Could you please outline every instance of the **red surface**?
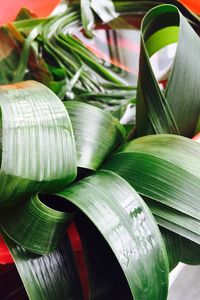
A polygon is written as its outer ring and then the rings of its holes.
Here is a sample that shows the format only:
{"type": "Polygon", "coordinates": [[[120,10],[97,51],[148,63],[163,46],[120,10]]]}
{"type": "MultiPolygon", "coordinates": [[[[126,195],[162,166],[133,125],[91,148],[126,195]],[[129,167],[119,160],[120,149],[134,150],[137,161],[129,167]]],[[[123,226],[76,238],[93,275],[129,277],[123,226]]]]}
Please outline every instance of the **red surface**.
{"type": "Polygon", "coordinates": [[[194,12],[198,14],[200,14],[200,1],[198,0],[179,0],[179,1],[190,9],[194,12]]]}
{"type": "MultiPolygon", "coordinates": [[[[75,224],[72,222],[70,226],[68,227],[67,232],[69,238],[73,249],[77,265],[78,268],[81,281],[84,297],[85,300],[89,299],[89,278],[88,273],[87,266],[84,255],[82,243],[77,229],[75,224]]],[[[13,260],[8,248],[7,247],[1,235],[0,238],[0,265],[4,265],[13,263],[13,260]]]]}
{"type": "Polygon", "coordinates": [[[2,1],[0,7],[0,25],[14,20],[16,16],[22,7],[24,7],[28,9],[39,17],[44,17],[49,15],[53,10],[60,2],[62,0],[5,0],[7,1],[2,1]]]}
{"type": "Polygon", "coordinates": [[[200,133],[198,133],[195,137],[191,138],[194,140],[200,143],[200,133]]]}
{"type": "Polygon", "coordinates": [[[88,300],[89,298],[90,291],[89,288],[89,278],[88,273],[87,266],[84,255],[83,248],[79,233],[77,229],[75,224],[72,222],[68,228],[67,231],[68,236],[70,240],[74,253],[76,261],[77,266],[78,268],[81,281],[81,283],[83,291],[84,300],[88,300]]]}
{"type": "Polygon", "coordinates": [[[0,235],[0,264],[6,264],[13,263],[13,260],[7,247],[2,237],[0,235]]]}
{"type": "MultiPolygon", "coordinates": [[[[67,232],[69,238],[74,252],[74,254],[79,272],[82,287],[83,291],[84,299],[85,300],[89,299],[89,293],[90,295],[89,286],[89,279],[87,267],[84,255],[82,243],[77,229],[74,223],[72,222],[70,226],[68,227],[67,232]]],[[[0,265],[4,265],[13,263],[13,260],[8,248],[7,247],[1,235],[0,238],[0,265]]]]}

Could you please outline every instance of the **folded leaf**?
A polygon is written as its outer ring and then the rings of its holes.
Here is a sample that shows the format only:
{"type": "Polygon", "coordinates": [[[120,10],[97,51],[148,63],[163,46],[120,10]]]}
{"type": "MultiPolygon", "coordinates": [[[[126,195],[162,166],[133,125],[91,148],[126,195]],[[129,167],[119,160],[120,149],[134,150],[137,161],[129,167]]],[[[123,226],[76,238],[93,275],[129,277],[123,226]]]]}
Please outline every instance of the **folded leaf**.
{"type": "Polygon", "coordinates": [[[77,163],[79,167],[85,168],[93,170],[97,170],[103,162],[108,155],[122,142],[125,136],[125,131],[122,125],[111,115],[93,106],[84,103],[72,101],[68,101],[63,103],[64,104],[69,114],[74,132],[75,139],[76,143],[77,157],[77,163]]]}
{"type": "Polygon", "coordinates": [[[64,106],[58,98],[49,90],[44,86],[38,83],[31,81],[25,81],[27,82],[10,85],[0,86],[0,94],[1,120],[2,141],[0,144],[2,148],[0,178],[1,183],[0,200],[0,206],[3,207],[14,205],[17,198],[22,200],[25,195],[34,192],[56,190],[68,183],[73,181],[76,175],[76,156],[74,139],[68,114],[64,106]]]}
{"type": "MultiPolygon", "coordinates": [[[[95,276],[92,280],[94,285],[97,285],[94,291],[95,299],[101,299],[97,296],[100,291],[102,271],[101,267],[107,258],[105,243],[103,245],[101,240],[105,239],[112,251],[109,250],[111,257],[111,265],[117,260],[121,268],[116,269],[116,273],[108,279],[112,283],[108,288],[109,292],[106,292],[104,299],[108,299],[107,297],[115,294],[115,286],[113,286],[112,280],[117,280],[118,276],[125,275],[128,285],[124,285],[122,279],[122,288],[119,284],[119,291],[125,287],[128,296],[130,291],[135,300],[141,299],[141,294],[143,299],[166,299],[167,295],[168,277],[168,261],[165,249],[160,233],[154,220],[150,212],[144,202],[125,180],[110,171],[100,171],[95,174],[71,185],[54,195],[47,195],[40,199],[51,205],[57,207],[58,199],[69,205],[73,204],[93,223],[98,230],[90,230],[91,224],[88,228],[87,220],[81,219],[78,226],[83,239],[89,263],[95,262],[96,276],[92,268],[90,272],[95,276]],[[91,251],[91,245],[94,241],[102,248],[101,253],[104,257],[99,256],[95,258],[91,251]]],[[[14,243],[6,236],[5,238],[14,259],[23,282],[30,299],[55,299],[55,296],[64,297],[68,296],[69,299],[79,299],[82,290],[78,287],[79,281],[77,277],[76,268],[72,259],[70,247],[65,237],[60,248],[51,254],[44,256],[37,256],[25,250],[14,243]]],[[[57,213],[52,211],[52,218],[57,213]]]]}
{"type": "Polygon", "coordinates": [[[118,153],[129,153],[127,152],[136,153],[141,153],[154,156],[158,158],[163,159],[174,164],[183,169],[196,176],[196,177],[200,177],[200,146],[195,142],[191,141],[191,140],[181,136],[165,134],[161,134],[157,135],[151,135],[135,139],[135,140],[128,143],[124,145],[117,150],[118,153]]]}
{"type": "Polygon", "coordinates": [[[27,251],[16,244],[5,235],[5,240],[10,250],[15,261],[16,266],[20,275],[28,296],[32,300],[36,299],[47,300],[45,299],[54,300],[57,298],[64,299],[73,299],[82,300],[83,298],[79,275],[77,269],[76,264],[71,246],[68,237],[66,236],[59,248],[51,254],[40,256],[27,251]]]}
{"type": "Polygon", "coordinates": [[[169,135],[160,135],[156,136],[149,136],[137,139],[125,145],[115,154],[109,159],[103,167],[117,173],[125,179],[142,195],[153,200],[155,209],[150,207],[155,216],[155,210],[159,209],[159,221],[156,215],[156,219],[159,224],[196,242],[200,243],[200,235],[199,226],[195,225],[199,223],[200,219],[200,200],[199,202],[200,182],[199,173],[195,171],[199,164],[199,145],[193,141],[183,137],[173,136],[169,142],[169,135]],[[174,220],[168,212],[168,216],[163,219],[163,214],[166,214],[166,210],[162,208],[161,204],[165,205],[167,210],[173,209],[174,220]],[[182,221],[182,215],[185,215],[185,222],[182,221]],[[192,225],[190,224],[192,219],[192,225]]]}
{"type": "Polygon", "coordinates": [[[200,42],[199,38],[187,21],[175,6],[167,5],[161,5],[151,10],[145,17],[142,24],[142,28],[141,51],[137,101],[137,129],[138,135],[142,135],[152,133],[172,133],[184,135],[190,137],[194,134],[200,114],[200,103],[199,99],[200,89],[198,82],[200,67],[199,55],[200,49],[200,42]],[[175,42],[178,42],[176,53],[167,86],[165,92],[161,92],[151,67],[149,59],[155,52],[168,45],[175,42]]]}
{"type": "Polygon", "coordinates": [[[59,245],[63,239],[66,233],[66,228],[72,219],[76,211],[71,209],[68,211],[60,211],[66,209],[60,204],[59,200],[55,199],[55,203],[50,203],[52,202],[44,203],[39,199],[44,197],[41,193],[40,197],[36,195],[31,197],[24,202],[20,205],[17,205],[7,212],[5,212],[1,217],[0,223],[3,231],[13,240],[19,245],[33,253],[40,254],[48,254],[57,249],[59,245]],[[51,208],[51,205],[55,205],[56,209],[51,208]]]}
{"type": "Polygon", "coordinates": [[[101,171],[76,183],[62,191],[55,194],[68,200],[84,212],[95,225],[107,241],[119,262],[128,282],[132,294],[135,299],[141,299],[141,294],[143,299],[165,299],[167,291],[167,264],[165,250],[157,228],[145,204],[135,191],[121,178],[110,172],[106,171],[101,171]]]}

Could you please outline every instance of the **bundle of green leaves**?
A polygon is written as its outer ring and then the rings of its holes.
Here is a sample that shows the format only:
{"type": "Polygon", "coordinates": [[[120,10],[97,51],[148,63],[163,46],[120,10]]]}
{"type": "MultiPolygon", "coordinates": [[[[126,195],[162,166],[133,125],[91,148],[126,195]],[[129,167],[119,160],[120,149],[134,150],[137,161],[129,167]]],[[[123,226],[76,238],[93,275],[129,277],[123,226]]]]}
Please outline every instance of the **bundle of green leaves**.
{"type": "MultiPolygon", "coordinates": [[[[1,33],[5,40],[4,47],[10,46],[12,50],[1,62],[1,68],[6,68],[0,79],[13,84],[0,86],[0,133],[1,160],[0,221],[2,234],[11,252],[27,293],[30,299],[99,299],[163,299],[167,299],[169,271],[175,267],[179,261],[192,264],[200,264],[200,198],[200,144],[190,139],[198,129],[200,106],[200,88],[199,84],[200,70],[200,39],[177,7],[170,5],[161,5],[150,10],[143,20],[141,28],[141,43],[136,110],[136,126],[128,133],[116,118],[106,111],[85,102],[89,93],[100,102],[104,99],[108,106],[113,99],[129,101],[135,96],[133,87],[125,85],[116,74],[106,68],[93,54],[68,32],[69,28],[80,24],[80,13],[76,5],[68,8],[67,14],[40,20],[36,19],[19,21],[2,29],[1,33]],[[177,41],[177,49],[166,88],[161,92],[150,63],[150,57],[163,47],[177,41]],[[87,291],[83,283],[80,262],[74,254],[74,247],[65,229],[73,222],[79,234],[84,264],[86,265],[87,291]],[[34,81],[14,82],[42,75],[42,81],[59,95],[63,102],[45,86],[34,81]],[[72,101],[66,98],[70,90],[75,95],[72,101]]],[[[198,28],[198,18],[191,15],[192,20],[198,28]]]]}

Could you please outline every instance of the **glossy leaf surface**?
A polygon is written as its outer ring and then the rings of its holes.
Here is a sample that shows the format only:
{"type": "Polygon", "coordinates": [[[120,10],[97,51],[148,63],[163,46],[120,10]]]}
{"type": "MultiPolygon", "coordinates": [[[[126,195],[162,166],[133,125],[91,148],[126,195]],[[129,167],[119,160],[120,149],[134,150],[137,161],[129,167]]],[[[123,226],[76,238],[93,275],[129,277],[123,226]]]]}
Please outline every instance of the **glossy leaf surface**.
{"type": "Polygon", "coordinates": [[[1,126],[2,139],[2,148],[0,178],[1,182],[0,201],[1,207],[9,206],[15,204],[15,199],[24,197],[28,193],[32,193],[36,191],[55,190],[74,180],[76,173],[76,156],[74,139],[70,121],[66,110],[61,102],[51,91],[41,84],[30,81],[14,84],[9,86],[7,85],[0,87],[1,126]]]}
{"type": "Polygon", "coordinates": [[[131,292],[135,299],[140,299],[142,293],[144,299],[165,299],[166,295],[167,279],[167,260],[165,250],[158,230],[150,213],[142,199],[138,195],[123,179],[108,171],[102,171],[84,179],[62,191],[56,194],[71,202],[84,212],[95,225],[107,241],[119,262],[128,282],[131,292]]]}
{"type": "Polygon", "coordinates": [[[77,157],[77,163],[79,167],[85,168],[93,170],[97,170],[109,154],[112,153],[115,148],[120,145],[125,137],[125,131],[123,127],[119,122],[119,121],[109,114],[93,106],[84,103],[72,101],[68,101],[63,103],[64,104],[69,114],[71,120],[75,138],[76,143],[77,157]]]}
{"type": "Polygon", "coordinates": [[[138,135],[143,135],[153,133],[172,133],[179,134],[190,137],[194,135],[198,120],[200,111],[199,96],[200,90],[197,82],[198,74],[200,67],[198,58],[200,49],[200,39],[186,20],[175,6],[166,5],[162,5],[153,9],[147,14],[143,20],[142,27],[141,51],[140,58],[140,69],[138,86],[137,105],[137,129],[138,135]],[[150,62],[150,56],[163,47],[175,42],[177,42],[177,49],[170,75],[166,89],[163,93],[160,89],[156,80],[150,62]],[[181,105],[178,104],[179,99],[181,99],[181,105]],[[194,77],[194,69],[196,73],[194,77]]]}
{"type": "Polygon", "coordinates": [[[77,269],[71,246],[70,245],[69,240],[66,236],[59,248],[54,252],[48,255],[40,256],[27,251],[21,247],[14,243],[7,237],[5,237],[6,242],[11,252],[16,264],[19,273],[22,279],[24,286],[29,297],[29,299],[41,299],[43,300],[48,299],[53,300],[58,297],[62,298],[82,300],[82,292],[80,282],[80,280],[77,269]]]}
{"type": "MultiPolygon", "coordinates": [[[[193,222],[198,223],[200,218],[199,185],[199,173],[193,170],[198,166],[199,162],[198,151],[199,153],[199,145],[191,140],[173,135],[169,143],[169,135],[159,135],[157,136],[149,136],[137,139],[122,147],[103,167],[115,172],[124,178],[142,195],[148,198],[155,200],[155,210],[159,209],[159,203],[164,204],[167,210],[170,208],[174,209],[174,213],[165,218],[165,223],[173,223],[173,227],[167,228],[195,241],[199,240],[199,226],[193,224],[193,222]],[[193,225],[193,230],[197,235],[190,234],[188,230],[193,225]],[[191,159],[187,158],[186,143],[187,145],[188,153],[191,152],[191,159]],[[185,222],[180,221],[185,214],[185,222]],[[179,226],[181,222],[182,228],[181,233],[179,226]],[[190,220],[192,220],[192,225],[190,225],[190,220]],[[171,219],[174,214],[174,220],[171,219]],[[177,152],[175,155],[175,148],[177,152]],[[192,155],[194,152],[196,156],[192,155]],[[188,222],[186,221],[188,216],[188,222]]],[[[157,221],[160,225],[164,225],[161,220],[156,217],[157,221]]],[[[167,212],[163,207],[161,215],[167,212]]],[[[153,213],[155,213],[153,208],[153,213]]]]}
{"type": "MultiPolygon", "coordinates": [[[[115,174],[109,171],[101,171],[74,184],[55,194],[63,200],[71,203],[81,210],[97,228],[112,249],[114,255],[118,261],[126,278],[131,292],[135,299],[140,299],[142,294],[143,299],[165,299],[167,294],[168,270],[168,261],[163,242],[160,233],[154,220],[150,212],[143,201],[127,182],[115,174]]],[[[41,300],[47,295],[51,300],[54,292],[51,290],[50,277],[44,275],[49,269],[49,263],[54,266],[57,252],[59,262],[64,254],[69,252],[69,248],[65,244],[66,249],[60,250],[47,256],[37,257],[27,252],[18,246],[15,246],[8,238],[8,244],[15,260],[30,299],[34,299],[40,295],[41,300]],[[44,268],[36,268],[37,263],[44,264],[44,268]],[[48,263],[49,258],[54,261],[48,263]],[[40,284],[42,278],[44,285],[40,284]],[[32,264],[32,272],[29,271],[32,264]],[[28,277],[25,275],[28,271],[28,277]],[[37,275],[37,279],[33,278],[37,275]]],[[[57,294],[63,295],[72,289],[71,283],[66,283],[67,274],[64,273],[63,279],[53,277],[53,286],[56,290],[62,284],[64,279],[65,284],[57,294]]],[[[60,275],[61,277],[65,270],[64,268],[60,275]]],[[[54,200],[53,194],[50,199],[54,200]]],[[[78,300],[77,296],[73,296],[78,300]]]]}
{"type": "Polygon", "coordinates": [[[5,212],[1,217],[0,223],[4,232],[14,241],[19,245],[28,250],[34,253],[39,254],[48,254],[57,249],[60,244],[66,233],[66,229],[75,214],[75,210],[65,211],[65,207],[62,207],[58,200],[56,198],[54,205],[56,209],[51,208],[51,202],[44,203],[40,200],[43,199],[44,195],[40,194],[31,197],[21,204],[22,205],[17,204],[11,211],[5,212]]]}

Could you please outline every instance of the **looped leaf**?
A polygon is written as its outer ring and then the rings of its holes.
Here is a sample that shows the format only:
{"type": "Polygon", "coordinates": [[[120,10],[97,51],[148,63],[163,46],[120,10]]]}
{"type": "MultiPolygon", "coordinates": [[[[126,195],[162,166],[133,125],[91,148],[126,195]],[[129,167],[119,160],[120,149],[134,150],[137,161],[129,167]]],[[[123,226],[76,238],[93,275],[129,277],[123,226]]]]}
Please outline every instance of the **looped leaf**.
{"type": "Polygon", "coordinates": [[[143,19],[142,26],[141,50],[140,61],[140,67],[138,87],[137,104],[137,129],[138,135],[143,135],[151,133],[172,133],[184,135],[190,137],[194,134],[198,121],[200,113],[200,100],[199,102],[200,87],[197,80],[200,76],[200,63],[199,59],[200,47],[200,42],[199,38],[187,21],[175,6],[169,5],[162,5],[152,9],[143,19]],[[165,92],[161,92],[150,64],[149,60],[152,55],[163,47],[176,42],[178,43],[176,53],[167,86],[165,92]]]}
{"type": "Polygon", "coordinates": [[[141,294],[143,299],[165,299],[167,291],[167,273],[168,263],[160,234],[148,209],[143,201],[127,182],[112,172],[106,171],[100,171],[95,174],[84,179],[62,191],[55,194],[66,199],[78,207],[81,211],[85,213],[98,229],[107,241],[119,262],[128,282],[130,289],[134,299],[141,299],[141,294]]]}
{"type": "MultiPolygon", "coordinates": [[[[139,196],[127,182],[115,174],[109,171],[99,171],[96,174],[86,178],[56,193],[56,196],[50,196],[55,205],[58,197],[66,203],[75,205],[78,209],[84,213],[95,226],[110,246],[123,271],[134,299],[141,299],[141,294],[144,299],[165,299],[167,294],[168,278],[168,261],[163,242],[160,233],[154,220],[150,212],[143,201],[139,196]]],[[[18,269],[21,274],[23,280],[28,294],[31,295],[33,288],[29,285],[32,276],[42,277],[43,269],[39,270],[36,263],[31,263],[30,259],[26,259],[32,256],[18,247],[12,248],[12,243],[6,238],[16,261],[18,269]],[[32,270],[27,270],[28,276],[24,274],[24,270],[28,268],[32,265],[32,270]]],[[[34,282],[36,295],[48,292],[46,288],[47,284],[41,285],[37,278],[34,282]]],[[[40,262],[49,258],[45,258],[34,257],[40,262]]],[[[99,257],[100,260],[104,261],[104,257],[99,257]]],[[[71,283],[66,288],[71,289],[71,283]]],[[[83,223],[79,226],[84,227],[83,223]]],[[[49,280],[48,278],[43,280],[49,280]]]]}
{"type": "MultiPolygon", "coordinates": [[[[4,213],[1,217],[1,226],[4,232],[13,240],[19,245],[28,250],[34,253],[39,254],[47,254],[57,249],[65,235],[67,226],[73,218],[75,211],[59,211],[59,202],[55,200],[54,206],[56,206],[56,209],[51,208],[39,199],[45,197],[40,194],[31,197],[24,202],[20,205],[16,205],[12,210],[7,213],[4,213]]],[[[51,200],[47,203],[51,205],[51,200]]],[[[62,209],[61,205],[60,209],[62,209]]]]}
{"type": "Polygon", "coordinates": [[[76,143],[77,157],[77,163],[79,167],[85,168],[93,170],[97,170],[106,158],[115,148],[121,144],[125,137],[125,130],[121,124],[113,116],[106,112],[94,106],[79,102],[73,101],[68,101],[63,103],[64,104],[69,114],[74,132],[75,139],[76,143]]]}
{"type": "Polygon", "coordinates": [[[44,86],[38,83],[31,81],[3,86],[0,87],[0,95],[1,121],[2,125],[1,130],[1,141],[2,148],[0,178],[1,183],[0,198],[0,207],[15,205],[16,199],[23,198],[27,194],[40,191],[54,191],[73,181],[76,175],[76,159],[75,144],[70,121],[66,109],[59,99],[48,89],[44,86]]]}

